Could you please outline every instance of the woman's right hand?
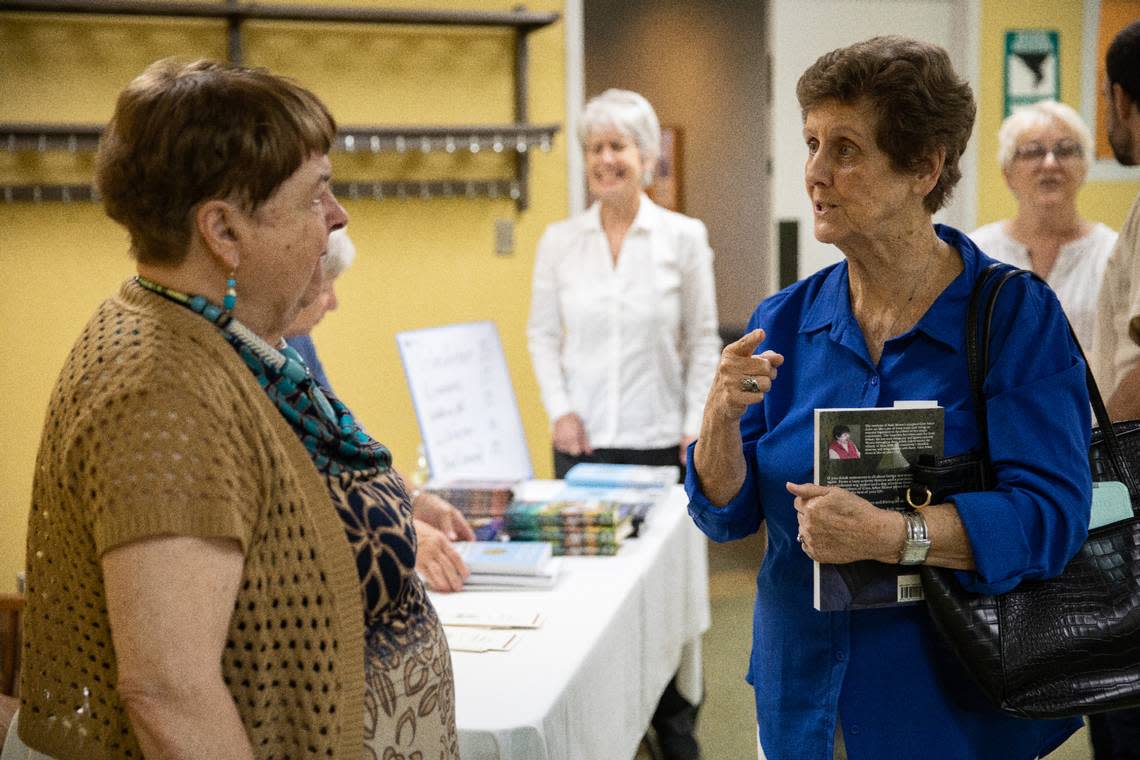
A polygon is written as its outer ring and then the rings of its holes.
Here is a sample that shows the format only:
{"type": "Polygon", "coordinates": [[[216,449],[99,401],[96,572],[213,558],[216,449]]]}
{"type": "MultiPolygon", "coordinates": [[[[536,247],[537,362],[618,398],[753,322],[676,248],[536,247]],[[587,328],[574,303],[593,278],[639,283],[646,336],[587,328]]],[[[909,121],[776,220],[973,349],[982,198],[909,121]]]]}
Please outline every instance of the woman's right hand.
{"type": "Polygon", "coordinates": [[[553,431],[553,445],[556,450],[574,456],[591,455],[593,451],[583,424],[579,416],[575,413],[571,412],[558,417],[554,422],[553,431]]]}
{"type": "Polygon", "coordinates": [[[753,353],[765,337],[765,330],[757,328],[723,349],[706,405],[706,417],[711,413],[724,421],[736,421],[742,416],[749,405],[760,402],[771,388],[777,376],[777,369],[784,363],[784,356],[772,351],[766,351],[758,355],[753,353]]]}
{"type": "Polygon", "coordinates": [[[739,491],[747,475],[739,421],[748,406],[760,402],[771,388],[785,357],[772,351],[766,351],[759,355],[752,355],[766,335],[762,329],[755,329],[723,349],[717,371],[707,399],[693,459],[693,467],[705,495],[715,507],[724,507],[739,491]]]}

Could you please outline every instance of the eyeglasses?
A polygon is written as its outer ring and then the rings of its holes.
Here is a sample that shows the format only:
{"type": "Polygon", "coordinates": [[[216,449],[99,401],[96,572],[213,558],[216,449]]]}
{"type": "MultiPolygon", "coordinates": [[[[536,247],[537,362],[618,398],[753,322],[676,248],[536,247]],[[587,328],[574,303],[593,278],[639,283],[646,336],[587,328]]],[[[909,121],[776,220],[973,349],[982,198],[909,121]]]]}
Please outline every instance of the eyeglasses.
{"type": "Polygon", "coordinates": [[[1077,160],[1083,156],[1083,150],[1079,144],[1070,140],[1063,140],[1049,148],[1039,143],[1031,142],[1017,148],[1014,152],[1014,158],[1030,163],[1043,162],[1046,156],[1051,153],[1058,163],[1062,163],[1077,160]]]}

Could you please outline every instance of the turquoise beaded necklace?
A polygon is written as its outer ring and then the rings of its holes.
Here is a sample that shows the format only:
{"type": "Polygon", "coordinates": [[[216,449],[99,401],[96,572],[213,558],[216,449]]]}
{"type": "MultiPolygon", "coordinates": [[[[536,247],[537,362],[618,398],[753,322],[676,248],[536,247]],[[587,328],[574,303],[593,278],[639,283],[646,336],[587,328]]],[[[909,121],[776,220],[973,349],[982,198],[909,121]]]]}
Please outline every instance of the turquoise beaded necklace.
{"type": "Polygon", "coordinates": [[[215,325],[251,370],[266,393],[297,434],[322,473],[333,475],[372,468],[385,472],[391,467],[391,456],[387,448],[364,433],[349,409],[333,395],[327,395],[296,351],[283,343],[281,348],[275,348],[251,331],[229,312],[200,295],[188,295],[138,275],[135,280],[142,287],[190,309],[215,325]]]}

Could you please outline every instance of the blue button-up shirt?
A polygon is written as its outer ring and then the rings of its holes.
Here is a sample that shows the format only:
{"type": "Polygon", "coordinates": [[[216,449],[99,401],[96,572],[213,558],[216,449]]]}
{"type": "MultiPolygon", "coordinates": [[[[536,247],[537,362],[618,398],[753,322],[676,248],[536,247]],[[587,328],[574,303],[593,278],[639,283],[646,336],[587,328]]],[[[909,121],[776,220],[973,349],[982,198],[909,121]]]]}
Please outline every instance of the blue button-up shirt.
{"type": "MultiPolygon", "coordinates": [[[[976,447],[978,437],[964,351],[964,327],[972,284],[989,260],[959,231],[938,225],[937,235],[960,252],[965,270],[944,290],[912,330],[886,342],[878,365],[874,364],[850,305],[847,262],[831,266],[762,302],[750,320],[749,330],[762,326],[768,335],[756,352],[772,349],[786,357],[770,392],[740,419],[748,475],[738,494],[723,508],[714,507],[701,492],[698,473],[690,466],[686,483],[693,520],[712,540],[726,541],[754,533],[766,519],[769,545],[758,575],[749,681],[754,686],[762,746],[769,758],[831,758],[836,720],[840,720],[850,758],[888,758],[1028,760],[1055,748],[1080,725],[1079,720],[1031,721],[1010,717],[991,707],[940,640],[923,605],[833,613],[817,612],[812,607],[812,562],[796,543],[797,521],[785,482],[812,482],[814,408],[891,406],[897,400],[936,400],[945,410],[945,452],[953,456],[976,447]]],[[[968,589],[993,593],[1009,590],[1022,580],[1057,575],[1086,538],[1091,490],[1087,455],[1091,423],[1084,367],[1056,297],[1044,284],[1017,277],[1004,287],[996,309],[988,375],[985,380],[991,457],[999,479],[994,491],[954,496],[974,557],[977,571],[958,573],[968,589]]]]}

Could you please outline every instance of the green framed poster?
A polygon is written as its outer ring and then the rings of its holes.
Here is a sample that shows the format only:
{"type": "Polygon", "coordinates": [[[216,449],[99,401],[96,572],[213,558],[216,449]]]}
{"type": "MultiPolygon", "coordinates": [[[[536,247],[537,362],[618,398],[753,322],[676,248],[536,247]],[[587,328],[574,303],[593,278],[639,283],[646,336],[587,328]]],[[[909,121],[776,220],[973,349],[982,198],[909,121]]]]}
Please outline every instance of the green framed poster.
{"type": "Polygon", "coordinates": [[[1042,100],[1060,100],[1059,32],[1055,30],[1035,29],[1006,30],[1005,41],[1004,116],[1008,116],[1020,107],[1042,100]]]}

